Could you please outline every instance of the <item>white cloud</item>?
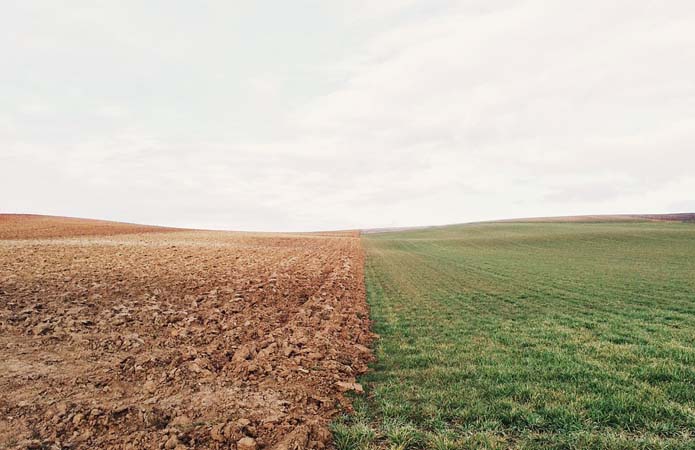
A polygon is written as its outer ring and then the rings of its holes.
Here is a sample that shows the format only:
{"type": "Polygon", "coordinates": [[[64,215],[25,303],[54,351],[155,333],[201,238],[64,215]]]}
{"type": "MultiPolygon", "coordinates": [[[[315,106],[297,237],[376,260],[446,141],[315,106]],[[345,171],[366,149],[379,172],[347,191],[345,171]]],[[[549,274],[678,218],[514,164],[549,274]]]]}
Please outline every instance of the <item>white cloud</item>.
{"type": "Polygon", "coordinates": [[[119,8],[64,8],[52,26],[46,4],[31,11],[14,11],[15,19],[4,29],[14,38],[0,50],[21,63],[0,76],[7,101],[0,109],[0,190],[16,194],[0,197],[0,210],[41,212],[215,228],[285,230],[428,224],[521,216],[695,210],[692,194],[695,134],[695,61],[695,4],[679,0],[657,5],[650,1],[583,2],[528,0],[441,2],[335,2],[332,8],[306,4],[275,13],[288,19],[275,25],[272,13],[235,3],[212,3],[209,10],[190,11],[171,4],[166,18],[136,3],[119,8]]]}

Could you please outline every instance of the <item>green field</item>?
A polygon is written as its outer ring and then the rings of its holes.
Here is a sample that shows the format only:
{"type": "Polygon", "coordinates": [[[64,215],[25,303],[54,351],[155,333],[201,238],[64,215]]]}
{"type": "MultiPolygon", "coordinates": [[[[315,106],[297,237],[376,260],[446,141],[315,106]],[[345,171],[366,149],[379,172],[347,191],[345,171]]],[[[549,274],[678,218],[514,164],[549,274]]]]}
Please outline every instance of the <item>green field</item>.
{"type": "Polygon", "coordinates": [[[695,225],[670,223],[503,223],[458,226],[405,232],[365,235],[363,241],[367,251],[366,282],[374,329],[381,337],[375,344],[376,361],[371,372],[361,379],[369,395],[356,399],[355,412],[334,423],[334,438],[338,449],[404,448],[695,448],[695,225]]]}

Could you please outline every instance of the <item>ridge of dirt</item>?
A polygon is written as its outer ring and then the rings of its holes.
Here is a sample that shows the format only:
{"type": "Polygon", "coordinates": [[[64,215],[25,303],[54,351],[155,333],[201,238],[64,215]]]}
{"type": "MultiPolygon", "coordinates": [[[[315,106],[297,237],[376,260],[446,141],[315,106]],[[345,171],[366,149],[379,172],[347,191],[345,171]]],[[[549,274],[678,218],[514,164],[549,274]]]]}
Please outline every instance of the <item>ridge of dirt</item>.
{"type": "Polygon", "coordinates": [[[259,235],[224,232],[182,231],[32,240],[0,240],[0,448],[108,448],[321,449],[331,446],[328,423],[341,409],[351,409],[345,391],[361,389],[354,378],[367,370],[372,338],[364,290],[363,251],[357,233],[333,233],[329,235],[259,235]]]}
{"type": "Polygon", "coordinates": [[[26,214],[0,214],[0,240],[27,239],[34,239],[85,236],[106,236],[152,232],[160,232],[181,231],[180,229],[100,220],[53,216],[26,214]]]}

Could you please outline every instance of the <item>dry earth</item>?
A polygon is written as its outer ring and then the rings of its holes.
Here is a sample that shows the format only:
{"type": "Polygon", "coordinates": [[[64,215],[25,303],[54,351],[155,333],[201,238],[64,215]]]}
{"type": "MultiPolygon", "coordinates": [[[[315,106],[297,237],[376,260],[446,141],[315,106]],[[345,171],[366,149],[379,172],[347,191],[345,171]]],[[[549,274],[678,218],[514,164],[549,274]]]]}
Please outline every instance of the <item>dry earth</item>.
{"type": "Polygon", "coordinates": [[[39,228],[29,216],[25,229],[16,215],[11,221],[0,216],[0,417],[0,448],[187,448],[290,449],[330,447],[329,419],[341,409],[350,407],[344,391],[361,390],[354,377],[367,370],[371,339],[363,279],[363,253],[356,233],[318,235],[288,235],[166,230],[137,227],[119,224],[114,235],[98,227],[95,236],[78,236],[89,232],[89,226],[43,218],[39,228]]]}
{"type": "Polygon", "coordinates": [[[132,224],[99,220],[23,214],[0,214],[0,239],[33,239],[59,237],[132,234],[147,232],[166,232],[176,230],[171,228],[132,224]]]}

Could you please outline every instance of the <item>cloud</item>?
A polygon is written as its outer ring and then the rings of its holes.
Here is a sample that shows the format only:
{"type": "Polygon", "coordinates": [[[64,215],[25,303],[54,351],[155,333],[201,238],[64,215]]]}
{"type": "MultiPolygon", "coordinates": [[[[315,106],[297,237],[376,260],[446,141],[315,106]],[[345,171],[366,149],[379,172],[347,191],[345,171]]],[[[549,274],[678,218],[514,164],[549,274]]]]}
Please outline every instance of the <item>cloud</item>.
{"type": "MultiPolygon", "coordinates": [[[[418,169],[398,171],[401,178],[412,180],[422,189],[422,203],[413,202],[409,222],[424,223],[417,211],[433,202],[450,214],[439,214],[443,221],[455,221],[459,218],[557,213],[661,210],[690,196],[686,191],[648,204],[633,201],[631,194],[657,192],[673,180],[692,179],[689,167],[695,160],[691,150],[695,135],[688,103],[695,93],[695,85],[689,81],[695,73],[695,66],[681,57],[695,48],[695,33],[687,32],[685,24],[694,24],[693,8],[684,3],[656,14],[647,2],[585,2],[578,4],[519,1],[479,14],[470,14],[469,8],[453,9],[420,25],[409,23],[384,33],[370,42],[368,56],[356,63],[353,75],[344,88],[319,99],[297,115],[305,130],[316,130],[355,144],[354,154],[368,156],[371,169],[388,175],[389,164],[402,159],[418,161],[418,169]],[[483,204],[463,193],[471,202],[456,202],[456,189],[448,191],[442,185],[455,186],[455,178],[462,178],[488,201],[483,204]],[[537,203],[531,211],[515,210],[509,205],[537,203]]],[[[382,188],[399,190],[386,177],[382,188]]]]}
{"type": "Polygon", "coordinates": [[[507,217],[592,213],[663,212],[695,208],[692,196],[695,132],[695,64],[689,56],[695,51],[695,5],[679,0],[657,7],[650,1],[583,2],[527,0],[436,2],[410,0],[355,4],[349,1],[317,9],[303,3],[282,14],[294,17],[293,26],[274,35],[267,14],[233,2],[193,12],[172,5],[167,19],[135,4],[125,9],[64,8],[53,26],[43,8],[15,11],[15,24],[5,29],[15,40],[1,48],[23,63],[2,75],[8,100],[0,109],[0,188],[15,195],[0,198],[0,209],[91,216],[133,221],[233,229],[296,230],[447,223],[507,217]],[[23,32],[22,21],[42,24],[38,32],[23,32]],[[238,27],[224,26],[234,16],[238,27]],[[282,49],[276,59],[267,49],[282,49]]]}

